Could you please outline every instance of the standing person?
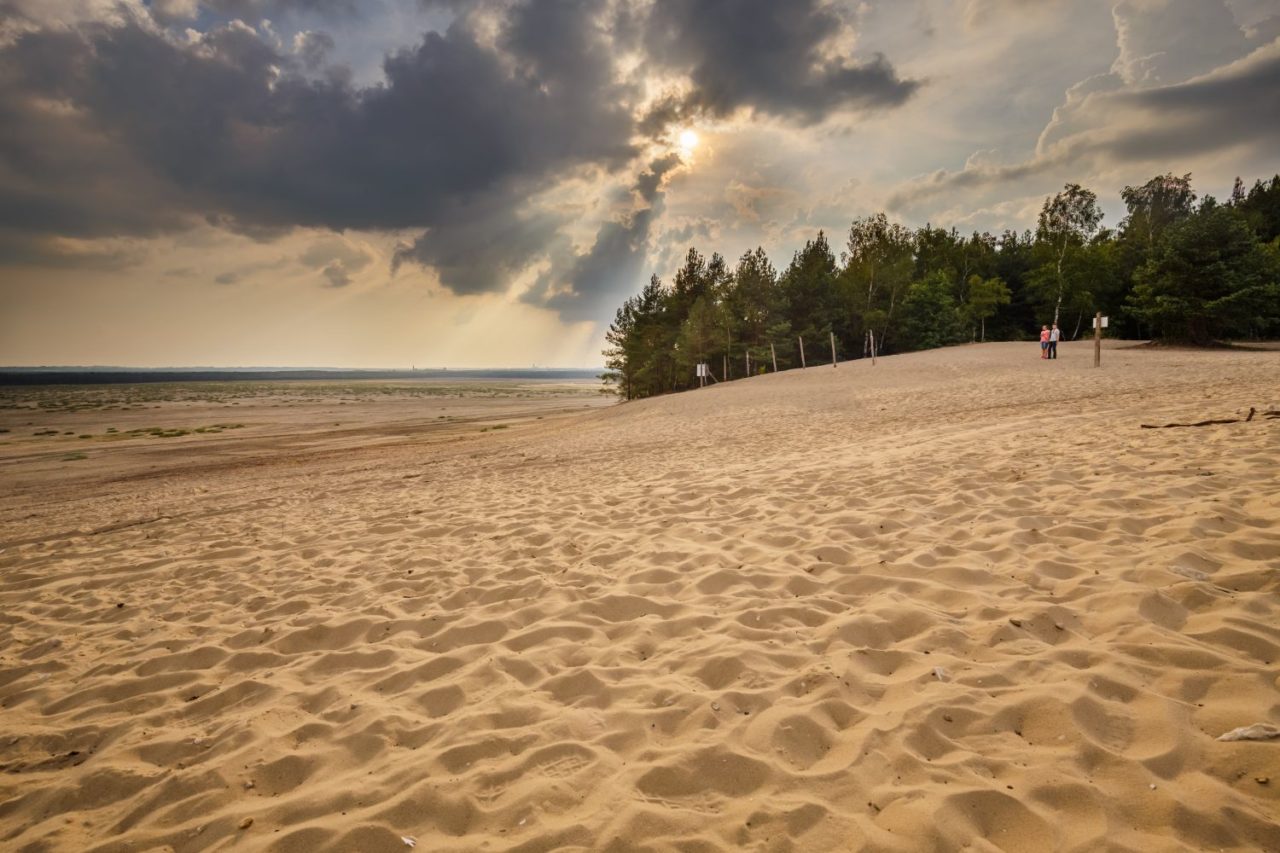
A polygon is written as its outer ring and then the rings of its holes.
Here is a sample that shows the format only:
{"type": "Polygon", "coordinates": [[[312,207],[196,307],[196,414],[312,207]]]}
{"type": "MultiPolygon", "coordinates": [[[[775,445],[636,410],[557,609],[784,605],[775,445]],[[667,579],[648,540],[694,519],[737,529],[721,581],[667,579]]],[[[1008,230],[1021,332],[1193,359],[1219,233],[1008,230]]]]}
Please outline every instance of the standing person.
{"type": "Polygon", "coordinates": [[[1047,360],[1050,335],[1049,327],[1046,325],[1041,327],[1043,328],[1040,334],[1041,358],[1047,360]]]}
{"type": "Polygon", "coordinates": [[[1053,359],[1057,359],[1057,348],[1061,334],[1057,324],[1055,322],[1049,334],[1048,354],[1048,358],[1053,359]]]}

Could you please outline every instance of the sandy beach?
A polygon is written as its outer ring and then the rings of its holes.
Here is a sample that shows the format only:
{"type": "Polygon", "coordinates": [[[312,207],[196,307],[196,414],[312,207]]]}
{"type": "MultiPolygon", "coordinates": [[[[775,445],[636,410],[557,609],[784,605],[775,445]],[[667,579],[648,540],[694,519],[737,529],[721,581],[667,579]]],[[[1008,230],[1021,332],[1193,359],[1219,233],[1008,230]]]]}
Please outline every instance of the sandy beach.
{"type": "Polygon", "coordinates": [[[1040,361],[1034,344],[998,343],[944,349],[757,377],[674,396],[615,405],[579,389],[519,396],[274,395],[0,410],[0,712],[0,849],[20,851],[261,850],[283,851],[486,850],[1280,851],[1280,739],[1219,741],[1239,726],[1280,726],[1280,424],[1279,352],[1108,347],[1094,370],[1091,344],[1064,344],[1058,362],[1040,361]],[[1141,426],[1239,418],[1253,406],[1252,421],[1148,430],[1141,426]]]}

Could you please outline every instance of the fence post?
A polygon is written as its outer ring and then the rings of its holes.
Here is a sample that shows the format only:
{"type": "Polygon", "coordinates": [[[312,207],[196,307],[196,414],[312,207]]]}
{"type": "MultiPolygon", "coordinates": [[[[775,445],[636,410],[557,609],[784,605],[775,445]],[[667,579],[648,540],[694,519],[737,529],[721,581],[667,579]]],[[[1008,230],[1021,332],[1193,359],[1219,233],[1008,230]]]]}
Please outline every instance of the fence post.
{"type": "Polygon", "coordinates": [[[875,343],[874,332],[873,330],[869,332],[870,346],[872,365],[875,366],[876,362],[876,350],[875,343]]]}
{"type": "Polygon", "coordinates": [[[833,331],[830,335],[831,349],[832,353],[833,365],[832,363],[833,368],[838,366],[834,334],[833,331]]]}
{"type": "Polygon", "coordinates": [[[802,336],[798,336],[799,343],[799,347],[801,362],[802,370],[806,368],[804,349],[803,344],[803,340],[802,336]]]}
{"type": "Polygon", "coordinates": [[[776,374],[778,371],[776,356],[776,351],[773,343],[771,341],[770,346],[771,354],[772,358],[773,370],[776,374]]]}

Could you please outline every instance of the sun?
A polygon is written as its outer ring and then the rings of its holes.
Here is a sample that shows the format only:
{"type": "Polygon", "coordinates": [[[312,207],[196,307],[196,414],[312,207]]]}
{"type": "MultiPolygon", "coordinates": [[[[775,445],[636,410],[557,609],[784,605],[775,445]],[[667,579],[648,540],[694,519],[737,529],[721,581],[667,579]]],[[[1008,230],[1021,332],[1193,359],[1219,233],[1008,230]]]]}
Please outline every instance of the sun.
{"type": "Polygon", "coordinates": [[[687,154],[692,152],[699,145],[699,136],[693,129],[685,129],[678,135],[678,140],[681,150],[687,154]]]}

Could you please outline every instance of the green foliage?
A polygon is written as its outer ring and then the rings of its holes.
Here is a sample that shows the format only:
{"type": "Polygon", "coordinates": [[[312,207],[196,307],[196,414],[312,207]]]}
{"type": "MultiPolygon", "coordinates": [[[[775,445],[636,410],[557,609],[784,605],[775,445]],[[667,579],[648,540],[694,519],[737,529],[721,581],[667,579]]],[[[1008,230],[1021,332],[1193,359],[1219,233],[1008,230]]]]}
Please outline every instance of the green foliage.
{"type": "Polygon", "coordinates": [[[605,337],[606,388],[628,400],[697,387],[696,364],[707,363],[719,382],[746,374],[769,371],[800,366],[799,338],[803,338],[807,365],[826,363],[832,333],[842,359],[869,355],[873,333],[877,352],[886,354],[977,340],[1024,340],[1036,335],[1041,324],[1058,321],[1067,339],[1078,337],[1096,310],[1112,315],[1112,333],[1153,336],[1203,343],[1222,337],[1280,335],[1280,175],[1245,192],[1241,181],[1225,207],[1208,198],[1196,208],[1189,177],[1169,173],[1121,191],[1128,213],[1117,232],[1101,228],[1102,213],[1094,193],[1073,183],[1043,202],[1035,231],[961,234],[928,225],[913,231],[881,214],[854,220],[838,263],[824,232],[807,241],[779,274],[761,247],[744,253],[732,271],[717,252],[707,258],[691,247],[668,288],[657,276],[620,307],[605,337]]]}
{"type": "Polygon", "coordinates": [[[1150,260],[1138,271],[1129,301],[1134,313],[1160,331],[1160,337],[1205,345],[1223,336],[1242,335],[1280,320],[1280,287],[1274,255],[1257,242],[1247,221],[1235,208],[1218,205],[1208,198],[1197,212],[1168,229],[1150,260]]]}
{"type": "Polygon", "coordinates": [[[915,271],[916,238],[910,230],[897,223],[890,223],[884,213],[856,220],[851,225],[841,274],[842,332],[850,341],[857,336],[866,336],[857,350],[867,351],[873,332],[878,352],[889,343],[898,304],[912,281],[915,271]]]}
{"type": "Polygon", "coordinates": [[[1271,243],[1280,237],[1280,174],[1267,181],[1257,181],[1247,194],[1243,194],[1243,188],[1241,184],[1238,197],[1233,197],[1233,206],[1239,210],[1252,229],[1259,240],[1264,243],[1271,243]]]}
{"type": "Polygon", "coordinates": [[[1151,252],[1167,228],[1191,215],[1196,197],[1190,186],[1190,173],[1178,178],[1171,173],[1153,178],[1140,187],[1126,186],[1121,194],[1129,214],[1122,224],[1121,231],[1124,239],[1137,242],[1151,252]]]}
{"type": "Polygon", "coordinates": [[[785,319],[786,300],[778,284],[778,275],[761,247],[743,254],[729,284],[725,306],[738,330],[739,338],[747,345],[756,347],[777,341],[774,336],[789,337],[789,325],[785,319]]]}
{"type": "Polygon", "coordinates": [[[1080,260],[1089,241],[1100,225],[1103,215],[1094,193],[1074,183],[1067,183],[1061,193],[1046,199],[1039,215],[1036,238],[1036,253],[1041,261],[1030,282],[1033,288],[1040,293],[1042,303],[1053,303],[1053,323],[1057,323],[1065,300],[1069,303],[1079,299],[1080,260]]]}
{"type": "Polygon", "coordinates": [[[687,373],[695,370],[697,364],[708,361],[717,344],[726,325],[724,307],[715,303],[709,296],[704,295],[699,297],[694,303],[680,329],[676,344],[677,362],[680,369],[687,373]]]}
{"type": "Polygon", "coordinates": [[[951,290],[951,279],[946,271],[935,271],[923,279],[912,283],[905,292],[901,307],[901,329],[900,342],[904,349],[916,350],[940,347],[956,343],[960,340],[960,317],[951,290]]]}
{"type": "Polygon", "coordinates": [[[971,329],[978,327],[978,338],[985,342],[985,321],[996,314],[998,308],[1011,304],[1011,292],[1003,280],[997,277],[983,279],[976,274],[970,276],[967,285],[967,300],[960,310],[965,323],[971,329]]]}
{"type": "Polygon", "coordinates": [[[835,258],[824,233],[820,231],[816,239],[807,241],[805,247],[794,255],[790,264],[783,274],[780,283],[783,299],[786,306],[786,319],[794,333],[815,342],[829,333],[836,308],[834,284],[837,272],[835,258]]]}

